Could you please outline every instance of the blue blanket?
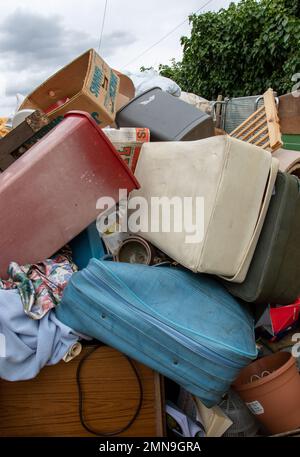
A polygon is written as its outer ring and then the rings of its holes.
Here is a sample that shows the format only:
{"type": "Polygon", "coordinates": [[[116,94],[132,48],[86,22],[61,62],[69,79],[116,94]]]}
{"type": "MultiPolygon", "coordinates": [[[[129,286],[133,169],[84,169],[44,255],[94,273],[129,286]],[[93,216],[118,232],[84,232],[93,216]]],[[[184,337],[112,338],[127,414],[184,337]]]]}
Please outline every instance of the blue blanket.
{"type": "Polygon", "coordinates": [[[33,320],[25,314],[22,302],[18,290],[0,290],[0,378],[10,381],[25,380],[34,378],[45,365],[53,365],[59,362],[64,356],[72,345],[78,340],[78,336],[66,325],[62,324],[56,317],[53,311],[49,311],[41,320],[33,320]]]}

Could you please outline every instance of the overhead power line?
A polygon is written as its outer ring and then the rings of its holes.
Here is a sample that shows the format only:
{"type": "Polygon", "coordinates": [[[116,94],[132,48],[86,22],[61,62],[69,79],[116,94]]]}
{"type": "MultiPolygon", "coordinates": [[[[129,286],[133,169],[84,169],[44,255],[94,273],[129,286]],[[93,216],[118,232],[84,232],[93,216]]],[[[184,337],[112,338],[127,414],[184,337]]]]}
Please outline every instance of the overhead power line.
{"type": "Polygon", "coordinates": [[[103,34],[105,21],[106,16],[107,6],[108,0],[105,0],[105,4],[103,16],[101,29],[98,48],[98,53],[100,53],[101,46],[103,34]]]}
{"type": "MultiPolygon", "coordinates": [[[[184,23],[188,21],[188,18],[184,20],[166,34],[153,44],[133,59],[128,62],[124,67],[125,68],[129,65],[134,62],[147,53],[156,46],[168,37],[184,24],[184,23]]],[[[202,10],[209,4],[215,0],[209,0],[192,14],[196,14],[202,10]]]]}

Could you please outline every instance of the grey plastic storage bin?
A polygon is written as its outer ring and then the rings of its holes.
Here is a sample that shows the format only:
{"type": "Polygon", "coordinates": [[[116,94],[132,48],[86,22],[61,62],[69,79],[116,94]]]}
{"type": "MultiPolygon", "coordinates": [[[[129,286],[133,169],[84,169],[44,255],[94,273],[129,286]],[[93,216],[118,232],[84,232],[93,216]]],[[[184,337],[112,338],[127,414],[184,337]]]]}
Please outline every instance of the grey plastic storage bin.
{"type": "Polygon", "coordinates": [[[116,114],[116,123],[118,127],[146,127],[150,129],[150,135],[151,141],[188,141],[202,139],[209,137],[214,136],[214,130],[213,121],[210,116],[176,97],[158,88],[152,88],[132,100],[120,110],[116,114]]]}

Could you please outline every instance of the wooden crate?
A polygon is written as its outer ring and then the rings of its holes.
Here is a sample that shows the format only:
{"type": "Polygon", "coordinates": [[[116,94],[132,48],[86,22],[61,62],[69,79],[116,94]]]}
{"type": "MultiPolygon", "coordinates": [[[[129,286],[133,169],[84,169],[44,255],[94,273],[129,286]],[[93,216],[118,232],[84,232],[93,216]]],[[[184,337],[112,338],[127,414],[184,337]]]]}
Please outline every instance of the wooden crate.
{"type": "Polygon", "coordinates": [[[268,90],[263,94],[264,105],[262,106],[230,133],[230,136],[271,151],[273,152],[282,146],[281,134],[277,109],[272,88],[268,90]]]}

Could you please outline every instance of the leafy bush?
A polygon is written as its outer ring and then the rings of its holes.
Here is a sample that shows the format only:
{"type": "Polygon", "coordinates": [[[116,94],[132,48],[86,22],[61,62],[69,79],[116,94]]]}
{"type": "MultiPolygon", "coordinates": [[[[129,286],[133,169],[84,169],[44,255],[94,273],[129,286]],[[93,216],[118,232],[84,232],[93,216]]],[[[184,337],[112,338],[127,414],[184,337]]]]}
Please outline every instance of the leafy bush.
{"type": "Polygon", "coordinates": [[[162,75],[172,78],[186,91],[195,93],[209,99],[215,99],[219,93],[225,96],[236,96],[253,95],[262,93],[270,86],[280,94],[290,92],[293,86],[292,77],[295,73],[300,72],[300,0],[243,0],[237,4],[232,4],[226,9],[222,9],[217,12],[209,12],[199,15],[190,15],[189,20],[192,27],[191,32],[191,37],[182,37],[183,55],[182,62],[171,61],[171,65],[160,65],[159,70],[162,75]]]}

